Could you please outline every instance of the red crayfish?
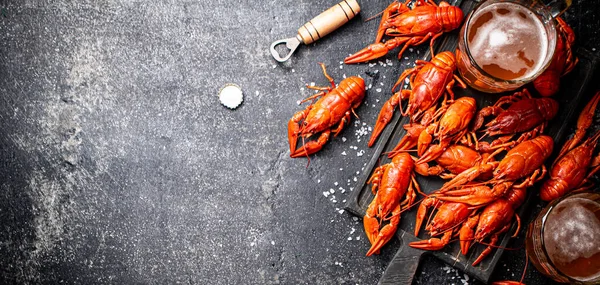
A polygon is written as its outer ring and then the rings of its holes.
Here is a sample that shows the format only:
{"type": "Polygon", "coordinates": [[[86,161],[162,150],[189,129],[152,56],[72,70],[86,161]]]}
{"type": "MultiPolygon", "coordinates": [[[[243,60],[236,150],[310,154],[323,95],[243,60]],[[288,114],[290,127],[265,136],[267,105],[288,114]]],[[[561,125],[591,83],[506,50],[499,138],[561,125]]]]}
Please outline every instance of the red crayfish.
{"type": "Polygon", "coordinates": [[[320,87],[306,86],[311,89],[322,91],[302,101],[303,102],[321,97],[316,103],[310,105],[304,110],[298,112],[288,121],[288,136],[290,148],[290,157],[296,157],[307,156],[320,150],[328,140],[332,131],[336,137],[351,119],[351,114],[362,102],[365,95],[365,84],[363,79],[356,76],[352,76],[342,80],[337,87],[332,78],[328,75],[324,64],[320,63],[324,76],[331,82],[331,87],[320,87]],[[316,141],[305,142],[300,148],[296,149],[298,137],[305,139],[319,133],[320,134],[316,141]]]}
{"type": "Polygon", "coordinates": [[[415,188],[419,193],[421,191],[413,173],[414,165],[413,159],[406,153],[401,153],[393,158],[390,163],[377,167],[367,184],[373,184],[372,190],[375,195],[374,199],[370,204],[363,219],[364,226],[366,234],[372,246],[366,255],[369,256],[377,252],[392,238],[395,233],[400,220],[400,213],[403,206],[411,207],[416,197],[415,188]],[[389,219],[389,223],[381,228],[381,224],[389,219]],[[400,201],[405,197],[403,202],[400,201]]]}
{"type": "Polygon", "coordinates": [[[396,83],[392,88],[392,92],[395,92],[389,100],[385,102],[380,112],[375,126],[367,146],[371,147],[385,127],[391,120],[393,115],[394,109],[399,105],[401,100],[408,98],[407,111],[400,110],[403,116],[409,115],[411,118],[411,122],[415,122],[427,112],[430,108],[434,108],[439,98],[448,91],[452,100],[455,96],[451,90],[456,81],[464,88],[466,88],[466,84],[454,74],[456,67],[456,60],[454,54],[448,51],[444,51],[436,55],[430,62],[421,60],[416,61],[417,66],[413,68],[405,70],[401,75],[396,83]],[[411,90],[405,90],[401,89],[395,93],[397,87],[402,85],[405,79],[410,76],[411,90]]]}
{"type": "Polygon", "coordinates": [[[426,229],[432,237],[431,239],[408,243],[410,247],[427,250],[439,250],[449,243],[453,233],[457,232],[461,224],[466,221],[473,211],[471,207],[463,203],[451,202],[445,202],[430,196],[422,201],[417,212],[415,227],[415,236],[417,236],[420,230],[420,228],[426,216],[428,208],[432,207],[437,208],[437,212],[429,224],[426,225],[426,229]],[[440,234],[442,238],[437,238],[440,234]]]}
{"type": "Polygon", "coordinates": [[[438,199],[446,201],[466,203],[473,206],[485,205],[505,195],[511,187],[519,189],[529,187],[544,177],[547,171],[544,165],[545,160],[549,157],[552,152],[553,146],[553,139],[545,135],[541,135],[533,139],[522,142],[517,145],[509,151],[501,161],[497,162],[491,162],[488,160],[504,150],[500,148],[490,155],[488,159],[477,165],[464,171],[448,182],[443,185],[438,194],[435,195],[438,199]],[[465,184],[472,181],[483,173],[488,171],[493,168],[493,178],[487,181],[471,186],[465,184]],[[514,184],[521,179],[523,180],[518,184],[514,184]],[[463,185],[466,185],[459,189],[454,189],[463,185]],[[485,185],[492,185],[492,189],[485,185]]]}
{"type": "Polygon", "coordinates": [[[478,146],[477,149],[496,148],[511,140],[516,133],[522,133],[518,139],[511,142],[514,145],[542,133],[548,121],[555,117],[558,111],[558,103],[553,98],[532,98],[526,88],[521,92],[516,92],[515,94],[502,97],[493,105],[484,108],[479,111],[475,120],[473,129],[477,130],[482,127],[485,117],[493,115],[497,116],[493,120],[486,124],[485,135],[495,136],[498,135],[505,135],[492,142],[489,146],[485,143],[479,143],[483,146],[478,146]],[[509,104],[509,108],[503,109],[504,104],[509,104]]]}
{"type": "Polygon", "coordinates": [[[475,113],[477,108],[475,99],[471,97],[462,97],[452,102],[448,107],[444,107],[445,111],[439,120],[430,125],[420,133],[418,143],[418,154],[420,157],[416,164],[428,162],[435,159],[441,155],[451,142],[458,141],[467,134],[469,124],[475,113]],[[439,143],[436,145],[431,145],[435,138],[439,143]]]}
{"type": "Polygon", "coordinates": [[[543,201],[550,201],[556,199],[575,189],[584,189],[590,187],[589,179],[600,170],[600,155],[593,156],[595,148],[600,137],[600,131],[586,140],[578,146],[577,145],[581,140],[585,134],[587,128],[591,125],[596,106],[600,98],[600,90],[584,109],[578,120],[578,128],[575,136],[564,145],[551,168],[549,175],[549,179],[542,184],[540,191],[540,196],[543,201]]]}
{"type": "Polygon", "coordinates": [[[432,1],[417,0],[413,9],[408,8],[409,0],[404,3],[395,1],[384,10],[375,42],[362,50],[346,58],[344,61],[347,64],[363,62],[381,57],[388,53],[391,50],[404,44],[397,57],[400,58],[405,50],[410,46],[415,46],[425,42],[431,38],[430,46],[432,56],[433,54],[433,44],[435,40],[445,32],[451,31],[459,27],[462,22],[463,16],[462,10],[458,7],[449,5],[447,2],[442,1],[438,6],[432,1]],[[381,42],[383,34],[394,37],[383,43],[381,42]]]}
{"type": "Polygon", "coordinates": [[[513,216],[517,219],[517,228],[513,236],[514,238],[520,229],[520,218],[515,214],[515,210],[524,202],[526,194],[525,189],[512,188],[506,198],[501,198],[489,204],[479,213],[470,217],[461,227],[459,235],[462,255],[466,255],[473,241],[482,243],[487,237],[491,240],[486,248],[472,264],[473,267],[480,263],[491,251],[498,241],[500,234],[509,230],[513,216]]]}
{"type": "MultiPolygon", "coordinates": [[[[419,174],[425,176],[437,175],[443,179],[452,179],[457,175],[470,168],[475,166],[488,157],[489,153],[484,153],[482,154],[466,146],[457,144],[453,144],[446,149],[440,156],[435,159],[436,165],[430,167],[427,163],[419,163],[415,164],[415,171],[419,174]]],[[[479,177],[481,179],[489,179],[493,169],[491,169],[486,174],[479,177]]]]}
{"type": "Polygon", "coordinates": [[[551,96],[558,92],[560,85],[560,78],[570,72],[574,68],[578,61],[578,59],[573,55],[572,46],[574,44],[575,38],[574,32],[562,18],[557,17],[557,35],[555,52],[552,61],[545,71],[536,78],[533,82],[535,89],[543,96],[551,96]]]}

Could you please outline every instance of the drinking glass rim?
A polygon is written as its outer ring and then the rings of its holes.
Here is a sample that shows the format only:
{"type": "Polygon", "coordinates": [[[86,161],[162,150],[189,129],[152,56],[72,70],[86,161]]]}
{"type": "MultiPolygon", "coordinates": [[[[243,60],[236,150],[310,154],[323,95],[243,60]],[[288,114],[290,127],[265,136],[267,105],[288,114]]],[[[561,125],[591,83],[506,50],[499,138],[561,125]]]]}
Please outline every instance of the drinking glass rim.
{"type": "MultiPolygon", "coordinates": [[[[467,39],[468,32],[470,28],[470,23],[476,11],[485,5],[486,6],[497,3],[503,3],[507,2],[516,4],[524,7],[531,11],[528,7],[516,2],[519,0],[506,0],[502,1],[498,1],[491,3],[494,1],[485,1],[478,4],[469,14],[464,24],[464,34],[462,37],[463,44],[465,48],[465,52],[472,66],[483,75],[495,81],[503,81],[512,84],[521,84],[530,82],[544,72],[551,63],[555,53],[558,34],[556,30],[556,24],[549,25],[554,37],[549,37],[548,44],[549,44],[547,54],[551,51],[551,56],[545,58],[545,62],[537,72],[525,78],[515,79],[505,79],[499,78],[488,73],[479,66],[471,54],[467,39]]],[[[532,5],[538,5],[550,15],[546,7],[540,4],[536,1],[532,1],[532,5]]],[[[548,16],[554,23],[555,21],[552,16],[548,16]]],[[[536,11],[532,11],[535,15],[540,15],[536,11]]]]}

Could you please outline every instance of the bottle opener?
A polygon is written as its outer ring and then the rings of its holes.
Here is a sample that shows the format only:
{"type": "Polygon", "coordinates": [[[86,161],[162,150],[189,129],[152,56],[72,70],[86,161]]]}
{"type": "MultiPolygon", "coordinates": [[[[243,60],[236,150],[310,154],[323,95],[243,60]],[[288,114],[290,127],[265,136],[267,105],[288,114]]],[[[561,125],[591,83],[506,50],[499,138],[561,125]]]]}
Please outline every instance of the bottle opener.
{"type": "Polygon", "coordinates": [[[360,6],[356,0],[343,0],[317,16],[300,27],[296,36],[291,38],[278,40],[272,43],[270,47],[271,54],[279,63],[288,60],[301,43],[308,45],[325,36],[349,21],[357,14],[360,12],[360,6]],[[282,58],[275,47],[283,43],[290,51],[286,54],[282,58]]]}

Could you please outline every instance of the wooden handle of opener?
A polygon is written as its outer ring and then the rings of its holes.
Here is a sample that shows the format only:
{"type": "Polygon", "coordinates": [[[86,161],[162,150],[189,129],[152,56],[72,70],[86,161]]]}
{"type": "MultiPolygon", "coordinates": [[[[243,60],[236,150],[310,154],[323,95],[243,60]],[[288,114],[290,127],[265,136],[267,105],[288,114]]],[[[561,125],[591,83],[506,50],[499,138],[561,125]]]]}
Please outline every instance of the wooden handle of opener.
{"type": "Polygon", "coordinates": [[[353,18],[357,14],[360,12],[360,7],[356,0],[343,0],[317,16],[298,29],[298,35],[304,44],[310,44],[323,37],[341,26],[353,18]]]}

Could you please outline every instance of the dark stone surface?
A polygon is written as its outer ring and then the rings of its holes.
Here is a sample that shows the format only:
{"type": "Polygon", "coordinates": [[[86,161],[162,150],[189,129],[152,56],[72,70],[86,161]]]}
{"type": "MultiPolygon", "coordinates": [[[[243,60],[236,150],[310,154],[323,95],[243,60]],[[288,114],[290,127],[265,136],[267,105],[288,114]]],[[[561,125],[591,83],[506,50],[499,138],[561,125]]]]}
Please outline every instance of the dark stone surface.
{"type": "MultiPolygon", "coordinates": [[[[301,46],[289,62],[277,64],[267,50],[272,41],[293,36],[299,26],[336,2],[332,1],[0,1],[0,225],[0,283],[131,283],[292,284],[375,284],[398,246],[391,242],[378,257],[364,257],[369,246],[360,221],[339,210],[372,152],[365,144],[388,90],[402,70],[427,47],[417,48],[399,63],[393,53],[387,56],[393,66],[341,65],[342,58],[373,41],[377,21],[362,22],[383,9],[389,1],[360,1],[363,11],[358,18],[311,46],[301,46]],[[289,158],[286,128],[288,119],[301,108],[296,102],[312,94],[303,84],[328,85],[316,62],[324,62],[338,83],[344,76],[361,74],[372,87],[350,126],[309,160],[289,158]],[[242,86],[246,101],[233,112],[218,104],[217,90],[228,81],[242,86]],[[369,77],[366,72],[379,71],[379,77],[369,77]],[[334,190],[327,198],[322,192],[334,190]]],[[[581,46],[591,50],[600,48],[598,4],[593,0],[577,1],[565,16],[575,30],[581,46]]],[[[417,283],[461,284],[466,277],[434,259],[424,261],[417,283]]],[[[522,250],[505,253],[494,279],[519,279],[525,258],[522,250]]],[[[529,267],[525,282],[539,285],[547,281],[529,267]]],[[[518,248],[522,239],[511,244],[518,248]]]]}

